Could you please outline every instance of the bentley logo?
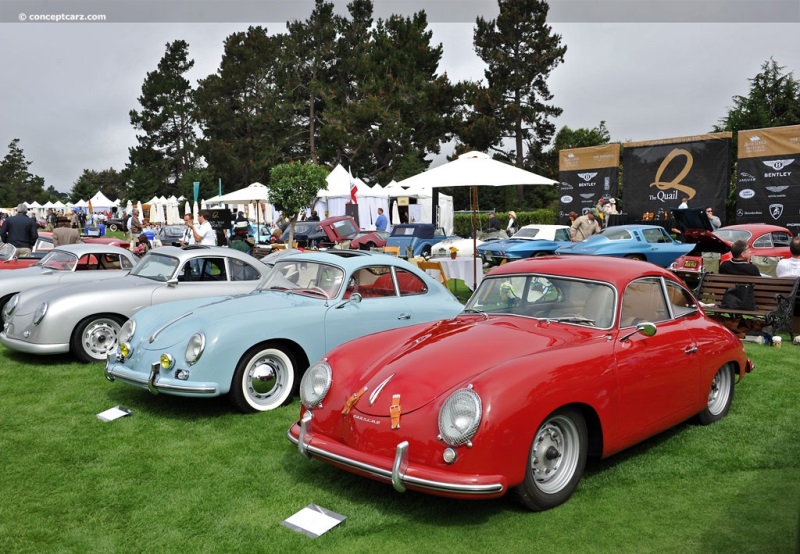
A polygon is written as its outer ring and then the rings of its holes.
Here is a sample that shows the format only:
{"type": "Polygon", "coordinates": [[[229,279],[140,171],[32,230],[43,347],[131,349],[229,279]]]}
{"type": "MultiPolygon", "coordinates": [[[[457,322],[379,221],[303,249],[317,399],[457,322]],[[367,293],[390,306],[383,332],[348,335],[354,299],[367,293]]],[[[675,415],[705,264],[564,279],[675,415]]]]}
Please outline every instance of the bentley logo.
{"type": "Polygon", "coordinates": [[[783,212],[783,204],[771,204],[769,207],[770,214],[774,220],[778,220],[781,216],[783,212]]]}
{"type": "Polygon", "coordinates": [[[591,181],[598,173],[599,172],[595,172],[591,173],[578,173],[579,178],[580,177],[585,181],[591,181]]]}
{"type": "Polygon", "coordinates": [[[654,186],[662,191],[670,189],[675,189],[685,193],[690,200],[696,195],[696,190],[689,186],[685,185],[681,182],[689,173],[693,164],[693,157],[691,153],[685,149],[675,148],[664,158],[657,171],[655,181],[649,185],[654,186]],[[672,160],[681,155],[686,159],[685,164],[678,175],[672,181],[666,182],[661,180],[663,173],[672,161],[672,160]]]}
{"type": "Polygon", "coordinates": [[[766,166],[771,168],[776,171],[780,171],[780,170],[794,162],[794,159],[783,159],[785,160],[780,160],[762,161],[766,166]]]}
{"type": "Polygon", "coordinates": [[[789,188],[788,186],[766,186],[765,188],[771,192],[775,193],[779,193],[789,188]]]}

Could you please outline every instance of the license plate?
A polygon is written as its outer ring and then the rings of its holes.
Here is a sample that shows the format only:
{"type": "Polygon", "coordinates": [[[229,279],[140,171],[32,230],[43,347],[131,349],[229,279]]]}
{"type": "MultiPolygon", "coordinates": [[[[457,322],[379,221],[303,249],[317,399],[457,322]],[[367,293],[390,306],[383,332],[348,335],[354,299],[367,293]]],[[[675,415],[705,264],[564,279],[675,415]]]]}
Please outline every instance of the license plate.
{"type": "Polygon", "coordinates": [[[697,261],[695,260],[687,260],[686,262],[685,260],[684,267],[687,268],[696,268],[697,266],[697,261]]]}

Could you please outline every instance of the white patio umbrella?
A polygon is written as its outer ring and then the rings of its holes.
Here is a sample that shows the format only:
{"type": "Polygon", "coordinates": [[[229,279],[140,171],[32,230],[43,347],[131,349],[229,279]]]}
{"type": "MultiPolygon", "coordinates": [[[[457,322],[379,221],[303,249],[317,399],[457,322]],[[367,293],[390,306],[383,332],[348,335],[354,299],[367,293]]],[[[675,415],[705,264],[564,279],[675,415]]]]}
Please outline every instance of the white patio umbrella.
{"type": "Polygon", "coordinates": [[[192,208],[190,202],[187,200],[185,204],[184,211],[184,215],[191,214],[192,214],[192,208]]]}
{"type": "Polygon", "coordinates": [[[474,257],[477,257],[477,186],[538,185],[555,185],[556,181],[508,164],[491,159],[486,153],[472,151],[462,154],[456,160],[436,167],[401,181],[396,184],[405,187],[422,189],[426,187],[457,187],[468,186],[472,187],[471,199],[473,215],[473,233],[474,257]]]}
{"type": "Polygon", "coordinates": [[[133,205],[131,200],[128,200],[126,206],[125,211],[127,214],[131,214],[133,209],[133,205]]]}
{"type": "Polygon", "coordinates": [[[255,182],[250,185],[241,189],[226,194],[213,197],[208,199],[207,202],[221,202],[226,204],[255,203],[256,218],[257,241],[260,241],[261,213],[260,206],[269,202],[269,188],[259,182],[255,182]]]}

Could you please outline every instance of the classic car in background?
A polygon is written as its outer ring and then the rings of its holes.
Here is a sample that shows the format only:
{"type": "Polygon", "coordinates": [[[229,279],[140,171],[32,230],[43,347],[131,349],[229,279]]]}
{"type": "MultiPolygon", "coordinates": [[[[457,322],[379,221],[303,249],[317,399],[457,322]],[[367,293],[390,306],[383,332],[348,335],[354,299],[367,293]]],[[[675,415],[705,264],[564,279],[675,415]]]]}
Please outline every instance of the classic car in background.
{"type": "Polygon", "coordinates": [[[54,290],[32,288],[13,296],[4,307],[5,326],[0,336],[0,342],[9,349],[34,354],[57,354],[70,353],[83,362],[104,361],[116,348],[120,328],[134,313],[144,307],[171,301],[251,292],[271,268],[245,253],[226,247],[192,246],[181,248],[165,246],[151,251],[142,258],[129,274],[115,279],[64,286],[54,290]]]}
{"type": "Polygon", "coordinates": [[[670,268],[690,286],[696,286],[704,272],[717,272],[720,263],[731,258],[731,245],[738,240],[745,240],[750,247],[751,261],[758,266],[762,274],[774,276],[779,259],[791,257],[789,246],[793,236],[788,228],[767,224],[736,224],[715,230],[690,228],[683,232],[685,242],[693,245],[693,249],[684,256],[678,257],[670,268]]]}
{"type": "Polygon", "coordinates": [[[428,223],[411,223],[396,225],[392,228],[391,235],[387,241],[386,246],[395,247],[399,248],[400,257],[407,257],[408,250],[410,247],[413,256],[431,257],[434,245],[448,239],[460,239],[461,237],[446,235],[444,229],[428,223]]]}
{"type": "Polygon", "coordinates": [[[693,417],[701,424],[711,424],[727,415],[734,395],[734,383],[753,368],[739,340],[728,330],[706,316],[691,293],[672,273],[654,265],[609,257],[599,272],[596,260],[580,256],[553,256],[503,265],[490,272],[457,318],[369,335],[336,348],[311,365],[300,383],[301,417],[287,433],[302,453],[363,476],[392,484],[399,492],[407,489],[456,498],[494,498],[511,490],[529,510],[545,510],[565,503],[579,484],[588,457],[606,457],[693,417]]]}
{"type": "MultiPolygon", "coordinates": [[[[48,252],[54,248],[52,233],[40,231],[30,257],[20,258],[16,257],[16,247],[8,243],[0,243],[0,270],[17,269],[34,265],[45,256],[48,252]]],[[[129,248],[129,241],[107,237],[81,237],[81,243],[115,246],[126,249],[129,248]]]]}
{"type": "Polygon", "coordinates": [[[651,262],[662,267],[667,267],[679,257],[686,254],[693,249],[693,245],[676,242],[663,227],[652,225],[623,225],[605,228],[601,233],[591,236],[580,242],[573,242],[559,246],[556,250],[557,254],[601,255],[627,258],[651,262]]]}
{"type": "Polygon", "coordinates": [[[0,321],[2,321],[4,308],[13,295],[21,291],[43,286],[55,287],[78,283],[119,277],[128,273],[138,260],[130,251],[116,247],[97,244],[76,244],[58,247],[50,251],[34,265],[12,271],[0,272],[0,321]]]}
{"type": "MultiPolygon", "coordinates": [[[[333,247],[337,245],[345,245],[345,247],[368,250],[374,247],[382,247],[386,245],[387,233],[378,231],[361,231],[352,216],[337,216],[318,221],[300,221],[295,223],[295,240],[299,247],[316,249],[333,247]]],[[[284,238],[284,240],[288,240],[288,229],[284,238]]]]}
{"type": "Polygon", "coordinates": [[[507,232],[502,231],[479,232],[477,239],[474,242],[472,238],[452,238],[446,239],[436,244],[432,249],[432,257],[443,257],[450,256],[451,248],[455,249],[457,257],[473,257],[475,245],[480,246],[488,242],[498,241],[508,238],[507,232]]]}
{"type": "Polygon", "coordinates": [[[160,242],[162,246],[179,246],[184,236],[185,230],[188,228],[184,225],[164,225],[156,232],[155,236],[160,242]]]}
{"type": "Polygon", "coordinates": [[[570,227],[562,225],[531,224],[521,227],[511,238],[482,245],[478,249],[483,262],[493,265],[525,258],[554,254],[558,247],[571,242],[570,227]]]}
{"type": "Polygon", "coordinates": [[[452,317],[461,311],[462,305],[437,281],[404,260],[380,254],[353,255],[352,251],[332,250],[327,252],[309,252],[286,256],[277,260],[273,271],[254,293],[230,298],[203,299],[172,303],[168,309],[148,308],[137,313],[122,327],[117,355],[109,356],[106,367],[106,377],[162,393],[185,396],[206,397],[228,394],[233,403],[244,412],[268,411],[289,402],[300,378],[311,360],[317,360],[328,350],[348,340],[378,331],[452,317]]]}

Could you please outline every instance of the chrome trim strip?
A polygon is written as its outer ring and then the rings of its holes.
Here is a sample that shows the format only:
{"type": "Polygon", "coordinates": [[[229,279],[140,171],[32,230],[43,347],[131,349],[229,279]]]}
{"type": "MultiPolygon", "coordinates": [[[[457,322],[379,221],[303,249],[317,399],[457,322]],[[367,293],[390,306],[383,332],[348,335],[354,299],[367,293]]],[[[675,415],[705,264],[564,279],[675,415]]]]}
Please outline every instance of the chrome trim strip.
{"type": "Polygon", "coordinates": [[[299,438],[297,444],[299,452],[306,458],[312,458],[306,448],[308,440],[310,436],[311,426],[311,420],[313,419],[313,415],[311,411],[306,411],[303,416],[300,422],[300,426],[301,428],[299,438]]]}
{"type": "Polygon", "coordinates": [[[396,374],[392,374],[383,381],[383,382],[379,384],[369,397],[369,406],[373,405],[381,391],[396,374]]]}
{"type": "Polygon", "coordinates": [[[171,325],[182,319],[191,315],[193,315],[193,312],[189,312],[184,314],[177,318],[165,324],[161,327],[156,330],[148,339],[151,344],[155,341],[158,335],[165,329],[171,325]]]}
{"type": "MultiPolygon", "coordinates": [[[[502,483],[495,483],[484,485],[461,485],[438,481],[433,481],[414,477],[404,476],[401,481],[406,485],[411,485],[418,488],[447,493],[454,493],[478,496],[501,493],[504,489],[502,483]]],[[[329,460],[338,464],[352,468],[383,480],[391,482],[392,478],[391,471],[324,451],[317,447],[310,445],[306,445],[305,450],[310,454],[320,459],[329,460]]],[[[287,437],[294,445],[299,442],[292,436],[290,431],[287,431],[287,437]]]]}

